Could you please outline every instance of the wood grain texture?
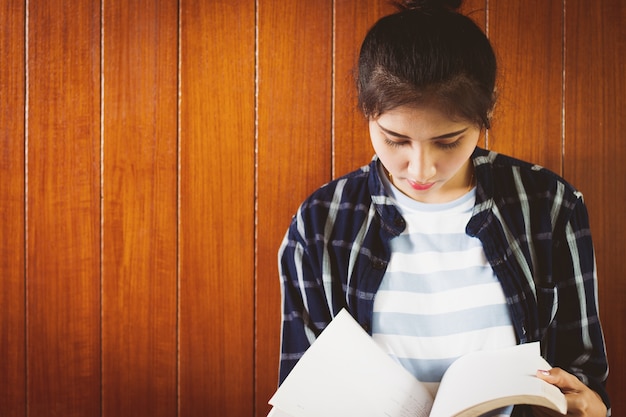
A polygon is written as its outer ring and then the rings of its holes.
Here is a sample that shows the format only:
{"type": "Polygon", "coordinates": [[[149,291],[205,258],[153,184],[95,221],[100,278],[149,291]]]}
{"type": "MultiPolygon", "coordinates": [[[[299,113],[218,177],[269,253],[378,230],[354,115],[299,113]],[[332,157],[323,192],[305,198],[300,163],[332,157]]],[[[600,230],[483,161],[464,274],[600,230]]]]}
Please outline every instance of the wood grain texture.
{"type": "Polygon", "coordinates": [[[499,66],[498,99],[488,145],[490,149],[541,165],[562,175],[562,130],[561,126],[563,73],[563,5],[561,0],[533,0],[522,2],[489,2],[489,36],[496,51],[499,66]]]}
{"type": "Polygon", "coordinates": [[[459,11],[463,14],[471,18],[483,31],[487,32],[486,24],[486,20],[488,1],[490,0],[464,0],[459,11]]]}
{"type": "Polygon", "coordinates": [[[25,7],[23,1],[12,0],[3,2],[0,6],[0,21],[4,23],[0,36],[0,99],[0,359],[0,415],[8,417],[25,416],[25,395],[26,368],[25,359],[25,215],[25,128],[25,7]]]}
{"type": "Polygon", "coordinates": [[[626,319],[626,269],[623,260],[626,249],[626,217],[623,212],[626,205],[626,143],[623,138],[623,133],[626,129],[626,81],[623,76],[626,65],[626,4],[620,1],[600,0],[592,4],[584,1],[567,1],[566,19],[565,118],[565,176],[583,192],[590,216],[591,229],[596,250],[599,286],[600,311],[605,333],[610,369],[608,388],[613,408],[613,415],[623,415],[626,410],[626,398],[623,394],[626,389],[625,375],[626,371],[626,330],[624,326],[626,319]]]}
{"type": "Polygon", "coordinates": [[[252,416],[254,407],[254,285],[255,123],[255,4],[253,0],[241,0],[226,2],[209,2],[201,0],[189,0],[181,2],[181,119],[180,246],[180,377],[180,416],[218,415],[223,416],[252,416]]]}
{"type": "Polygon", "coordinates": [[[104,83],[103,128],[104,141],[103,162],[103,262],[102,293],[103,301],[102,324],[102,408],[104,416],[173,416],[177,411],[177,86],[177,64],[178,2],[174,0],[160,1],[139,0],[130,2],[105,2],[103,12],[104,83]]]}
{"type": "Polygon", "coordinates": [[[258,132],[257,233],[256,374],[256,416],[265,416],[268,410],[267,401],[277,387],[280,331],[280,299],[277,266],[277,251],[292,216],[304,198],[331,178],[331,88],[332,2],[315,0],[303,2],[283,2],[273,5],[269,2],[260,2],[258,6],[258,132]]]}
{"type": "Polygon", "coordinates": [[[379,18],[395,11],[391,3],[385,0],[352,1],[339,0],[335,1],[335,21],[334,32],[335,36],[334,71],[334,123],[333,130],[334,136],[333,173],[336,178],[369,163],[374,153],[370,139],[367,120],[359,110],[356,85],[356,79],[360,46],[367,32],[379,18]]]}
{"type": "Polygon", "coordinates": [[[29,416],[75,416],[98,415],[100,411],[100,149],[99,119],[100,77],[99,1],[66,2],[61,0],[28,1],[28,105],[27,248],[27,407],[29,416]]]}

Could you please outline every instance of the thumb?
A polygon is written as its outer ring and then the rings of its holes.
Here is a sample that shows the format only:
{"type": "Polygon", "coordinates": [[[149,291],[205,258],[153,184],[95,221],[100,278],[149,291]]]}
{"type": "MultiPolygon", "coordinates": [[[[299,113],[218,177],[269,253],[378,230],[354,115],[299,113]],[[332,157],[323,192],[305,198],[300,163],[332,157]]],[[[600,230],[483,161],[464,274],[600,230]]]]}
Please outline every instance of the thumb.
{"type": "Polygon", "coordinates": [[[544,370],[539,369],[541,370],[537,370],[536,375],[539,378],[547,382],[553,383],[556,379],[555,375],[552,374],[552,369],[544,370]]]}
{"type": "Polygon", "coordinates": [[[541,379],[547,382],[560,388],[563,392],[570,391],[577,391],[581,389],[582,382],[577,378],[573,375],[559,368],[552,368],[548,370],[539,370],[536,372],[536,376],[541,379]]]}

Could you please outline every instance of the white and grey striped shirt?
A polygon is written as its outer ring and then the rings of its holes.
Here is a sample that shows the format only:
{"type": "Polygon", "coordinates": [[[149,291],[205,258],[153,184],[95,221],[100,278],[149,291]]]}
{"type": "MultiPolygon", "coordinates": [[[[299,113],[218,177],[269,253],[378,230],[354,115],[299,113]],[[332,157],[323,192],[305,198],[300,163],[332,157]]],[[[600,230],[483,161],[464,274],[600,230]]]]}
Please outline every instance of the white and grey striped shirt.
{"type": "MultiPolygon", "coordinates": [[[[475,189],[454,201],[442,204],[425,204],[408,198],[381,176],[389,193],[393,198],[407,225],[404,231],[390,242],[392,254],[374,303],[372,336],[379,345],[418,379],[435,395],[444,372],[455,359],[471,351],[500,348],[516,344],[516,338],[503,290],[484,253],[480,240],[465,234],[465,228],[472,214],[475,198],[475,189]]],[[[510,415],[510,410],[503,411],[500,415],[510,415]]]]}

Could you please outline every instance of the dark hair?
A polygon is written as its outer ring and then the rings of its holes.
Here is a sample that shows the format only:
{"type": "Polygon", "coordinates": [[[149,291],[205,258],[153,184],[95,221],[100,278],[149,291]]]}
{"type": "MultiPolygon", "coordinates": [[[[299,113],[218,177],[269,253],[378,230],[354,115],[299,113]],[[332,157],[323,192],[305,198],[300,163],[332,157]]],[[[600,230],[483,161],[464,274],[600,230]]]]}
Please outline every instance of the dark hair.
{"type": "Polygon", "coordinates": [[[402,105],[433,106],[453,117],[459,117],[473,122],[482,127],[489,128],[491,113],[495,104],[496,59],[491,44],[481,29],[469,18],[457,12],[462,0],[432,1],[406,1],[398,5],[400,9],[397,13],[381,18],[368,32],[362,44],[359,58],[357,83],[359,106],[366,117],[377,117],[387,111],[402,105]]]}

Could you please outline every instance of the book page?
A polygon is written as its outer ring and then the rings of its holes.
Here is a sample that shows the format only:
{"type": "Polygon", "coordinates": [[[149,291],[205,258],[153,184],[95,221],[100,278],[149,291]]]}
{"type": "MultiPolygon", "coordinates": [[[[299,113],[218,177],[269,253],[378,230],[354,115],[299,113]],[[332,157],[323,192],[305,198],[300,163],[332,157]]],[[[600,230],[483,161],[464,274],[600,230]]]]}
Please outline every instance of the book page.
{"type": "Polygon", "coordinates": [[[558,388],[541,380],[535,376],[537,370],[552,368],[540,355],[539,341],[503,349],[474,352],[463,356],[453,363],[443,376],[431,413],[431,417],[449,417],[453,416],[472,417],[500,407],[515,404],[535,404],[550,407],[565,414],[567,406],[564,396],[558,388]]]}
{"type": "Polygon", "coordinates": [[[417,379],[386,354],[350,315],[347,311],[342,310],[306,352],[276,392],[269,402],[274,408],[268,416],[279,417],[343,417],[348,416],[371,417],[387,416],[396,417],[428,417],[433,400],[430,394],[417,379]]]}

